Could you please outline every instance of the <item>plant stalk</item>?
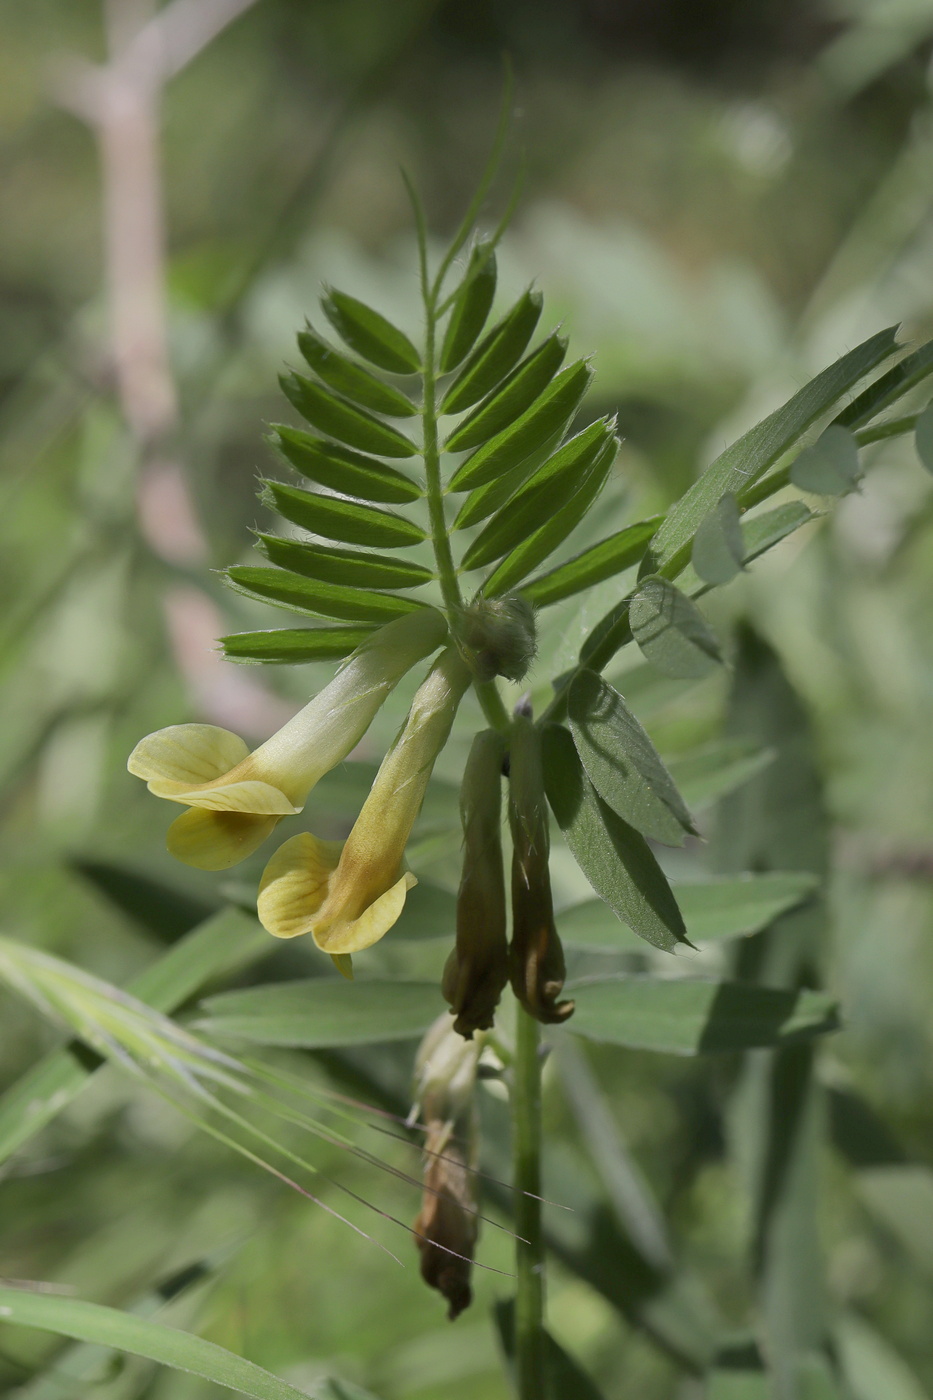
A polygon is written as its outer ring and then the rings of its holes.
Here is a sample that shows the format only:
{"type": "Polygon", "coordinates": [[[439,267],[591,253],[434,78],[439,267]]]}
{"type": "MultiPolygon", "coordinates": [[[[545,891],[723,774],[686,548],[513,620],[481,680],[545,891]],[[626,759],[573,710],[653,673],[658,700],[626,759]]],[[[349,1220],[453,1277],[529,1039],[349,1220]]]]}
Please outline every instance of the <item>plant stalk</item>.
{"type": "Polygon", "coordinates": [[[515,1191],[516,1263],[517,1280],[514,1323],[516,1377],[519,1400],[541,1400],[545,1393],[543,1316],[544,1312],[544,1254],[541,1203],[541,1146],[542,1142],[540,1032],[538,1022],[516,1003],[516,1039],[512,1075],[513,1177],[515,1191]]]}

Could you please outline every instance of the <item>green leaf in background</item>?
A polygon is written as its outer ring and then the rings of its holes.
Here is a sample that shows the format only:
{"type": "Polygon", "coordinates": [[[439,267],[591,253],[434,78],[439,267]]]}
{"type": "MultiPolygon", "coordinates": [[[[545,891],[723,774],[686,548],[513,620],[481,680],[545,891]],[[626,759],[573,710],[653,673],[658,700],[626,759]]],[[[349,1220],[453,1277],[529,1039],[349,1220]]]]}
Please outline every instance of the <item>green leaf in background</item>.
{"type": "Polygon", "coordinates": [[[859,1197],[871,1216],[900,1246],[928,1279],[933,1279],[933,1171],[924,1164],[907,1162],[873,1166],[857,1172],[856,1187],[859,1197]]]}
{"type": "Polygon", "coordinates": [[[423,494],[422,488],[401,472],[379,461],[286,425],[272,425],[275,436],[270,439],[296,470],[316,484],[369,501],[401,504],[419,499],[423,494]]]}
{"type": "Polygon", "coordinates": [[[399,431],[312,381],[295,373],[280,375],[279,382],[283,392],[302,417],[313,426],[353,448],[395,458],[405,458],[417,455],[417,447],[399,431]]]}
{"type": "Polygon", "coordinates": [[[441,373],[447,373],[455,369],[472,347],[483,329],[492,305],[497,282],[497,267],[495,253],[487,241],[480,240],[472,251],[464,279],[454,296],[439,360],[441,373]]]}
{"type": "Polygon", "coordinates": [[[696,834],[690,813],[652,742],[619,693],[594,672],[585,669],[578,672],[569,689],[568,718],[573,739],[587,775],[600,797],[621,817],[643,835],[673,845],[682,845],[687,834],[696,834]]]}
{"type": "Polygon", "coordinates": [[[217,903],[207,903],[137,870],[107,862],[76,858],[69,862],[70,866],[120,910],[163,942],[172,943],[215,914],[218,909],[217,903]]]}
{"type": "Polygon", "coordinates": [[[440,405],[440,413],[445,414],[459,413],[475,404],[499,383],[511,370],[523,353],[539,320],[543,303],[540,293],[529,289],[475,349],[447,391],[440,405]]]}
{"type": "Polygon", "coordinates": [[[613,812],[598,796],[585,774],[570,733],[558,725],[546,725],[542,737],[547,797],[571,852],[597,894],[639,937],[668,952],[687,939],[684,923],[669,884],[643,837],[613,812]]]}
{"type": "Polygon", "coordinates": [[[310,615],[380,623],[415,611],[426,605],[395,594],[371,592],[312,579],[282,569],[247,566],[234,566],[226,571],[226,578],[234,590],[247,596],[310,615]]]}
{"type": "MultiPolygon", "coordinates": [[[[545,1391],[540,1400],[603,1400],[602,1393],[574,1359],[556,1341],[546,1329],[543,1334],[543,1351],[545,1391]]],[[[514,1300],[510,1299],[495,1303],[493,1314],[503,1351],[510,1365],[514,1364],[515,1345],[514,1340],[514,1300]]]]}
{"type": "Polygon", "coordinates": [[[270,629],[229,635],[220,638],[225,657],[230,661],[293,665],[318,661],[339,660],[351,653],[371,635],[373,627],[322,627],[313,628],[270,629]]]}
{"type": "Polygon", "coordinates": [[[383,316],[358,299],[329,287],[321,302],[324,314],[348,346],[371,363],[387,371],[402,374],[416,373],[420,368],[420,356],[412,342],[383,316]]]}
{"type": "Polygon", "coordinates": [[[933,402],[917,417],[915,432],[915,442],[918,458],[925,469],[933,474],[933,402]]]}
{"type": "Polygon", "coordinates": [[[720,585],[728,582],[740,571],[744,563],[745,547],[738,505],[734,494],[726,492],[699,526],[693,540],[691,559],[695,571],[704,582],[713,585],[720,585]]]}
{"type": "Polygon", "coordinates": [[[361,588],[409,589],[432,581],[435,576],[430,569],[405,559],[357,551],[335,549],[306,541],[258,534],[258,546],[271,563],[305,576],[329,583],[361,588]]]}
{"type": "Polygon", "coordinates": [[[852,490],[859,480],[860,472],[857,443],[851,432],[839,425],[833,424],[828,427],[816,442],[802,451],[790,467],[790,479],[800,490],[827,495],[842,495],[852,490]]]}
{"type": "Polygon", "coordinates": [[[670,758],[668,762],[669,771],[688,806],[692,809],[703,808],[731,792],[755,776],[774,760],[773,750],[761,749],[754,741],[734,738],[716,740],[670,758]]]}
{"type": "Polygon", "coordinates": [[[448,489],[455,491],[466,491],[494,480],[532,455],[557,433],[564,431],[583,398],[593,376],[593,370],[586,361],[580,360],[558,374],[548,387],[520,417],[469,456],[451,477],[448,489]]]}
{"type": "Polygon", "coordinates": [[[631,600],[628,617],[631,631],[645,658],[664,674],[684,678],[699,678],[713,669],[721,660],[718,641],[694,603],[667,580],[656,576],[644,579],[631,600]]]}
{"type": "Polygon", "coordinates": [[[509,375],[503,383],[462,421],[449,437],[445,445],[446,451],[462,451],[479,446],[507,427],[529,408],[553,379],[560,367],[566,354],[567,340],[555,334],[551,335],[509,375]]]}
{"type": "Polygon", "coordinates": [[[261,1044],[313,1048],[368,1044],[418,1037],[446,1007],[438,985],[431,983],[392,981],[345,981],[327,976],[220,994],[203,1002],[208,1017],[196,1022],[197,1027],[215,1036],[231,1037],[261,1044]]]}
{"type": "Polygon", "coordinates": [[[928,1400],[928,1394],[911,1369],[885,1338],[870,1323],[853,1311],[844,1311],[839,1318],[834,1331],[842,1372],[853,1400],[928,1400]]]}
{"type": "Polygon", "coordinates": [[[327,496],[312,493],[274,481],[264,480],[261,500],[293,523],[323,537],[346,543],[375,547],[398,548],[420,543],[427,538],[426,532],[413,522],[398,514],[327,496]]]}
{"type": "Polygon", "coordinates": [[[644,977],[613,977],[573,986],[576,1010],[568,1029],[587,1038],[627,1047],[681,1055],[692,1055],[789,1044],[838,1029],[836,1002],[824,993],[763,987],[750,984],[697,980],[655,980],[644,977]]]}
{"type": "Polygon", "coordinates": [[[253,1363],[212,1342],[146,1318],[73,1298],[24,1288],[0,1287],[0,1319],[20,1326],[42,1330],[139,1356],[194,1375],[257,1400],[307,1400],[307,1395],[253,1363]]]}
{"type": "MultiPolygon", "coordinates": [[[[816,877],[806,872],[770,872],[765,874],[713,878],[702,882],[677,882],[675,893],[690,942],[697,944],[723,941],[760,932],[782,914],[799,905],[811,895],[818,885],[816,877]]],[[[566,945],[602,951],[638,951],[642,944],[612,913],[601,900],[588,900],[560,911],[557,926],[566,945]]]]}
{"type": "Polygon", "coordinates": [[[523,585],[521,591],[523,596],[537,607],[548,606],[613,576],[638,562],[643,556],[646,547],[664,516],[654,516],[628,526],[562,564],[523,585]]]}
{"type": "Polygon", "coordinates": [[[797,500],[784,503],[750,518],[743,518],[741,523],[744,551],[743,564],[748,564],[805,524],[819,517],[802,502],[797,500]]]}
{"type": "Polygon", "coordinates": [[[876,334],[844,356],[805,385],[792,398],[726,449],[673,507],[654,540],[646,560],[646,571],[674,574],[687,562],[689,546],[699,525],[726,492],[734,492],[741,502],[743,489],[748,488],[796,442],[806,430],[853,388],[860,380],[897,352],[896,326],[876,334]]]}
{"type": "Polygon", "coordinates": [[[417,414],[418,409],[405,395],[335,349],[307,325],[297,338],[299,348],[305,360],[324,382],[338,393],[368,409],[392,417],[409,417],[417,414]]]}
{"type": "Polygon", "coordinates": [[[456,896],[447,889],[419,878],[418,884],[408,894],[403,911],[392,930],[392,942],[405,941],[418,941],[444,937],[452,938],[456,928],[456,896]]]}

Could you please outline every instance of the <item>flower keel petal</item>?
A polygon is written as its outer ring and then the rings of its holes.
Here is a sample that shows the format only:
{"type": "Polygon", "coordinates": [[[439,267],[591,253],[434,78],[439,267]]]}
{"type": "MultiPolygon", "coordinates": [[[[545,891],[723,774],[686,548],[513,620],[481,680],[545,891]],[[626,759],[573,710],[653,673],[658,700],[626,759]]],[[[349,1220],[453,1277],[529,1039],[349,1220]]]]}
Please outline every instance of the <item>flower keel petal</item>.
{"type": "Polygon", "coordinates": [[[357,918],[350,920],[342,919],[323,928],[312,920],[310,931],[317,946],[332,956],[348,954],[366,949],[380,940],[397,921],[402,912],[408,891],[418,883],[412,872],[405,872],[396,883],[364,909],[357,918]]]}

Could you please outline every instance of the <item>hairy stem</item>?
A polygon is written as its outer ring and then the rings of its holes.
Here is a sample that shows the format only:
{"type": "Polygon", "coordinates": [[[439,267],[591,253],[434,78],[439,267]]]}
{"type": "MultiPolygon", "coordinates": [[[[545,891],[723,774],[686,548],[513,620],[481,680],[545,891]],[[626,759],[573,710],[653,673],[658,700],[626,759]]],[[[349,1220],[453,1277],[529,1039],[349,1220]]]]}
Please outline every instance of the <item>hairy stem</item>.
{"type": "Polygon", "coordinates": [[[539,1400],[544,1394],[543,1314],[544,1310],[544,1253],[541,1210],[541,1071],[538,1023],[517,1004],[516,1044],[513,1066],[512,1105],[514,1184],[516,1195],[516,1257],[515,1350],[518,1400],[539,1400]]]}

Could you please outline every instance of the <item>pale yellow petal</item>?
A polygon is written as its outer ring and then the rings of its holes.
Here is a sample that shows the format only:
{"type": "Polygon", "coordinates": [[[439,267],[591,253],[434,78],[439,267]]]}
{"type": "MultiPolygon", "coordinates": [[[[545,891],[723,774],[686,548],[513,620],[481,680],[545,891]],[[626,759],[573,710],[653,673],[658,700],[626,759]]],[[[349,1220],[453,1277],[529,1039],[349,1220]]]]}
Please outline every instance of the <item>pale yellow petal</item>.
{"type": "Polygon", "coordinates": [[[261,923],[272,935],[282,938],[290,938],[310,932],[315,917],[327,894],[329,880],[339,860],[342,843],[322,841],[308,833],[302,833],[285,842],[268,862],[261,880],[258,901],[258,912],[261,923]]]}
{"type": "Polygon", "coordinates": [[[148,735],[138,743],[128,760],[127,767],[132,774],[147,781],[164,781],[183,784],[189,787],[211,781],[226,774],[249,755],[248,745],[237,735],[216,726],[197,724],[183,724],[166,728],[148,735]]]}
{"type": "Polygon", "coordinates": [[[360,951],[371,946],[381,939],[397,921],[402,912],[408,891],[417,884],[416,876],[406,871],[401,878],[371,904],[355,919],[334,921],[323,929],[311,920],[311,932],[317,946],[332,956],[360,951]]]}
{"type": "Polygon", "coordinates": [[[201,810],[192,808],[182,814],[170,825],[167,836],[167,847],[171,854],[184,863],[205,870],[223,870],[232,867],[256,850],[270,835],[280,820],[278,816],[201,810]]]}
{"type": "Polygon", "coordinates": [[[292,815],[300,811],[280,789],[259,780],[253,779],[199,788],[186,788],[179,784],[159,781],[149,781],[149,790],[158,796],[193,807],[212,811],[274,816],[292,815]]]}

